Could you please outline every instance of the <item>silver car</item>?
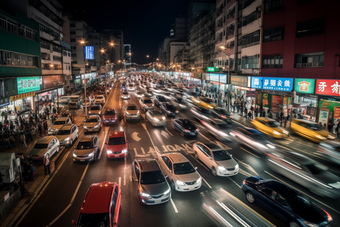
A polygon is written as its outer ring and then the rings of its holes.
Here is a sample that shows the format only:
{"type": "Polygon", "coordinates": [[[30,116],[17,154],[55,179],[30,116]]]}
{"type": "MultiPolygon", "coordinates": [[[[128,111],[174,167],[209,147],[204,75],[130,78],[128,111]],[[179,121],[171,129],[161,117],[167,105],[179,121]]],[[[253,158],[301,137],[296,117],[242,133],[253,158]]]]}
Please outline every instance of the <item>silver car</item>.
{"type": "Polygon", "coordinates": [[[60,148],[60,144],[58,140],[55,136],[47,136],[38,140],[34,146],[30,151],[27,157],[31,160],[41,160],[45,157],[49,158],[50,159],[53,155],[54,153],[59,152],[60,148]]]}
{"type": "Polygon", "coordinates": [[[222,141],[228,142],[231,141],[231,137],[228,132],[229,131],[228,128],[229,128],[226,122],[220,119],[214,118],[215,119],[210,119],[205,121],[201,121],[202,125],[205,126],[205,127],[209,133],[219,140],[222,141]]]}
{"type": "Polygon", "coordinates": [[[93,105],[89,108],[89,112],[87,113],[92,114],[96,114],[100,115],[102,110],[102,106],[100,105],[93,105]]]}
{"type": "Polygon", "coordinates": [[[340,198],[340,177],[337,176],[329,172],[327,167],[303,155],[294,152],[288,151],[281,151],[279,152],[267,152],[267,158],[266,163],[269,168],[278,173],[305,187],[316,194],[327,197],[334,198],[340,198]]]}
{"type": "Polygon", "coordinates": [[[91,115],[85,120],[84,121],[84,125],[83,127],[84,133],[87,132],[92,132],[96,131],[99,132],[101,130],[102,126],[101,118],[97,115],[91,115]]]}
{"type": "Polygon", "coordinates": [[[124,91],[121,96],[121,97],[123,100],[127,100],[130,99],[130,96],[128,92],[124,91]]]}
{"type": "Polygon", "coordinates": [[[130,120],[136,120],[140,121],[141,117],[140,112],[135,104],[131,103],[129,103],[125,106],[124,111],[124,117],[125,121],[130,120]]]}
{"type": "Polygon", "coordinates": [[[69,125],[64,125],[58,132],[56,136],[59,141],[61,146],[70,147],[71,147],[78,137],[78,128],[75,124],[71,124],[69,125]]]}
{"type": "Polygon", "coordinates": [[[154,109],[154,105],[151,99],[147,97],[143,97],[141,98],[140,98],[139,102],[140,106],[144,111],[154,109]]]}
{"type": "Polygon", "coordinates": [[[186,191],[192,191],[196,190],[200,188],[202,184],[202,179],[199,173],[197,172],[195,167],[191,164],[189,160],[180,153],[168,153],[170,154],[158,155],[158,162],[164,174],[168,176],[170,183],[171,181],[171,186],[173,190],[185,192],[186,191]]]}
{"type": "Polygon", "coordinates": [[[97,160],[100,150],[99,145],[99,138],[95,135],[86,135],[88,136],[83,136],[78,143],[73,153],[73,161],[76,162],[86,162],[93,161],[97,160]]]}
{"type": "Polygon", "coordinates": [[[104,105],[105,103],[105,99],[104,95],[96,95],[95,98],[95,104],[99,104],[104,105]]]}
{"type": "Polygon", "coordinates": [[[153,126],[165,126],[166,124],[166,119],[165,115],[161,112],[157,110],[149,110],[148,112],[147,110],[145,117],[146,115],[146,120],[153,126]]]}
{"type": "Polygon", "coordinates": [[[336,164],[340,165],[340,143],[339,141],[331,140],[324,140],[324,141],[320,143],[318,149],[317,148],[317,153],[325,159],[336,164]]]}
{"type": "Polygon", "coordinates": [[[155,205],[167,202],[171,199],[171,189],[163,173],[155,159],[148,159],[138,160],[134,159],[132,167],[132,178],[135,183],[134,187],[136,187],[138,195],[139,200],[142,204],[149,205],[155,205]]]}
{"type": "Polygon", "coordinates": [[[225,150],[219,146],[217,144],[213,143],[204,144],[200,142],[196,142],[198,143],[194,143],[193,148],[195,158],[201,161],[212,171],[213,175],[218,176],[232,176],[238,174],[239,170],[239,164],[233,159],[231,154],[230,154],[225,150]]]}
{"type": "Polygon", "coordinates": [[[72,124],[72,122],[70,118],[68,117],[60,117],[62,118],[58,118],[54,123],[54,124],[49,127],[48,131],[48,135],[53,135],[57,134],[57,133],[63,125],[68,124],[72,124]]]}

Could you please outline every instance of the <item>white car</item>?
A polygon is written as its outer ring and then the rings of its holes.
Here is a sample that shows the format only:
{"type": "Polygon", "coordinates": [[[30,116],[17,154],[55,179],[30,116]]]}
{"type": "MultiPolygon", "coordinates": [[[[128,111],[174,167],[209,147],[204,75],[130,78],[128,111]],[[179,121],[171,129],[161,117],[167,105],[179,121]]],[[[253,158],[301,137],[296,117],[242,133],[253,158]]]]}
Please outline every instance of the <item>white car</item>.
{"type": "Polygon", "coordinates": [[[84,128],[83,126],[84,133],[87,132],[92,132],[96,131],[99,132],[101,130],[102,126],[101,120],[100,116],[96,115],[91,115],[85,120],[84,121],[84,128]]]}
{"type": "Polygon", "coordinates": [[[42,138],[41,138],[36,142],[34,146],[30,151],[27,157],[31,160],[41,160],[45,157],[49,158],[50,159],[53,155],[54,153],[59,152],[60,148],[60,144],[58,140],[55,136],[46,136],[42,138]]]}
{"type": "Polygon", "coordinates": [[[95,104],[100,104],[104,105],[105,103],[105,99],[104,95],[96,95],[95,98],[95,104]]]}
{"type": "Polygon", "coordinates": [[[49,127],[48,131],[48,135],[53,135],[57,134],[57,133],[63,125],[68,124],[72,124],[72,122],[70,118],[68,117],[60,117],[62,118],[58,118],[54,123],[54,124],[49,127]]]}
{"type": "Polygon", "coordinates": [[[161,112],[157,110],[149,110],[148,112],[147,110],[145,117],[146,115],[146,120],[153,126],[165,126],[166,124],[166,119],[165,115],[161,112]]]}
{"type": "Polygon", "coordinates": [[[136,120],[140,121],[141,117],[140,112],[135,104],[131,103],[129,103],[125,106],[124,111],[124,117],[125,121],[130,120],[136,120]]]}
{"type": "Polygon", "coordinates": [[[123,100],[127,100],[131,98],[130,97],[129,93],[125,91],[125,92],[122,93],[121,97],[123,100]]]}
{"type": "Polygon", "coordinates": [[[78,139],[78,128],[75,124],[72,124],[68,125],[64,125],[58,132],[56,136],[59,141],[61,146],[70,147],[72,146],[74,142],[78,139]]]}
{"type": "Polygon", "coordinates": [[[213,175],[218,176],[232,176],[238,174],[239,170],[239,164],[233,159],[231,154],[230,154],[225,150],[219,146],[217,144],[213,143],[204,144],[200,142],[198,142],[193,144],[193,149],[195,157],[195,158],[201,161],[212,171],[213,175]]]}
{"type": "Polygon", "coordinates": [[[144,111],[154,109],[154,105],[151,99],[147,97],[142,97],[144,98],[140,98],[139,101],[140,106],[144,111]]]}
{"type": "Polygon", "coordinates": [[[102,110],[102,106],[100,105],[92,105],[89,109],[89,114],[96,114],[100,115],[102,110]]]}
{"type": "Polygon", "coordinates": [[[191,191],[196,190],[200,188],[202,184],[202,179],[200,175],[196,170],[196,169],[190,162],[186,157],[179,153],[168,153],[170,154],[158,155],[158,162],[164,174],[168,176],[169,180],[170,180],[172,189],[178,191],[191,191]]]}

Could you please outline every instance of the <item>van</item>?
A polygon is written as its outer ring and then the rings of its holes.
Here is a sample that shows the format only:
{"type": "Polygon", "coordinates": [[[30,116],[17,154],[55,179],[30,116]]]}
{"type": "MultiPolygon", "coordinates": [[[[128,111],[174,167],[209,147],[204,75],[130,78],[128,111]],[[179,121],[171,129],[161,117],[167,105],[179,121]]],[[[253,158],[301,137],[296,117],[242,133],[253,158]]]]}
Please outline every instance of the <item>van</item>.
{"type": "Polygon", "coordinates": [[[64,96],[61,98],[67,98],[71,101],[68,102],[72,104],[70,105],[69,106],[70,109],[73,108],[77,109],[81,108],[82,103],[80,95],[73,95],[71,96],[64,96]]]}

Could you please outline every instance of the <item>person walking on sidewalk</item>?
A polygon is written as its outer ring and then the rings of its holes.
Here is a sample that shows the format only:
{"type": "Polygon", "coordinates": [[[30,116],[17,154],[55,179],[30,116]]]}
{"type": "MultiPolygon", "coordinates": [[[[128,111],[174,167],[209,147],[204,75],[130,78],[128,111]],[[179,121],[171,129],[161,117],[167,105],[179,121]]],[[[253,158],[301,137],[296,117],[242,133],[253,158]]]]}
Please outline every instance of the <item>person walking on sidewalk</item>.
{"type": "Polygon", "coordinates": [[[20,139],[21,140],[23,144],[23,148],[26,148],[27,146],[26,142],[26,138],[23,132],[21,132],[20,139]]]}
{"type": "Polygon", "coordinates": [[[50,175],[50,159],[49,161],[48,157],[45,156],[43,160],[43,162],[45,169],[45,175],[50,175]]]}
{"type": "Polygon", "coordinates": [[[248,117],[250,121],[251,120],[253,115],[252,112],[252,111],[251,109],[248,113],[248,117]]]}
{"type": "Polygon", "coordinates": [[[339,120],[336,128],[335,131],[337,135],[337,138],[340,139],[340,122],[339,120]]]}

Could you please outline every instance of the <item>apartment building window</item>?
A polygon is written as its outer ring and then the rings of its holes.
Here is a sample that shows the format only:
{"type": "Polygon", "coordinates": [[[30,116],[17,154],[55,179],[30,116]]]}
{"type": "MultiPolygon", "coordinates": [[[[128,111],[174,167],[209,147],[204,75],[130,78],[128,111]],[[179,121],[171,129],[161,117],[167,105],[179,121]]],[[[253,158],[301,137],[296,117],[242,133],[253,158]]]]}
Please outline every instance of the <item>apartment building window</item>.
{"type": "Polygon", "coordinates": [[[63,51],[63,56],[67,56],[67,51],[63,51]]]}
{"type": "Polygon", "coordinates": [[[70,27],[76,27],[75,23],[70,23],[70,27]]]}
{"type": "Polygon", "coordinates": [[[243,18],[242,22],[242,26],[245,26],[260,18],[261,18],[261,6],[257,7],[253,12],[248,15],[244,17],[243,18]]]}
{"type": "Polygon", "coordinates": [[[53,46],[53,51],[61,53],[62,51],[61,47],[54,45],[53,46]]]}
{"type": "Polygon", "coordinates": [[[227,19],[232,18],[236,17],[235,16],[235,6],[230,10],[228,11],[227,15],[227,19]]]}
{"type": "Polygon", "coordinates": [[[42,64],[42,69],[46,69],[44,70],[50,69],[50,64],[42,64]]]}
{"type": "Polygon", "coordinates": [[[309,21],[301,22],[297,24],[296,37],[300,37],[324,33],[325,22],[323,17],[319,19],[309,21]]]}
{"type": "MultiPolygon", "coordinates": [[[[61,18],[52,11],[45,5],[39,0],[30,0],[29,3],[31,5],[43,14],[48,18],[60,26],[64,25],[63,24],[63,19],[61,18]]],[[[52,2],[51,0],[50,2],[52,2]]]]}
{"type": "Polygon", "coordinates": [[[242,57],[242,69],[258,69],[259,67],[259,55],[255,55],[253,56],[248,56],[242,57]]]}
{"type": "Polygon", "coordinates": [[[0,65],[17,66],[23,66],[38,67],[38,57],[17,53],[12,52],[8,51],[0,51],[0,65]]]}
{"type": "Polygon", "coordinates": [[[71,46],[71,50],[76,50],[76,46],[71,46]]]}
{"type": "Polygon", "coordinates": [[[268,13],[272,13],[277,11],[282,10],[285,8],[285,0],[265,0],[265,1],[264,5],[265,3],[264,9],[266,14],[268,13]]]}
{"type": "Polygon", "coordinates": [[[296,68],[316,67],[323,67],[324,65],[324,54],[323,52],[319,52],[317,53],[299,54],[295,56],[296,62],[296,68]]]}
{"type": "Polygon", "coordinates": [[[76,39],[73,38],[69,40],[72,42],[76,42],[76,39]]]}
{"type": "Polygon", "coordinates": [[[235,27],[235,26],[236,25],[233,24],[229,25],[226,29],[226,40],[228,36],[233,35],[234,35],[235,27]]]}
{"type": "Polygon", "coordinates": [[[56,61],[61,61],[63,59],[61,57],[57,56],[53,56],[53,60],[56,61]]]}
{"type": "Polygon", "coordinates": [[[230,41],[232,42],[227,43],[227,49],[231,49],[234,48],[234,41],[230,41]]]}
{"type": "Polygon", "coordinates": [[[264,30],[264,34],[263,32],[264,38],[264,42],[269,41],[283,40],[284,38],[284,26],[280,27],[272,28],[264,30]]]}
{"type": "Polygon", "coordinates": [[[72,58],[77,58],[77,54],[73,53],[71,55],[72,58]]]}
{"type": "Polygon", "coordinates": [[[242,37],[241,43],[242,47],[240,48],[245,48],[250,46],[257,45],[260,43],[260,30],[258,30],[254,32],[243,36],[242,37]]]}
{"type": "Polygon", "coordinates": [[[238,8],[242,10],[252,4],[255,0],[242,0],[244,1],[239,1],[239,6],[242,6],[240,7],[238,8]]]}
{"type": "Polygon", "coordinates": [[[262,68],[282,68],[283,64],[283,56],[265,56],[264,58],[263,56],[263,61],[262,68]]]}
{"type": "Polygon", "coordinates": [[[42,40],[41,40],[40,44],[41,48],[44,48],[50,50],[50,43],[48,41],[42,40]]]}
{"type": "Polygon", "coordinates": [[[71,52],[68,52],[68,57],[71,57],[71,52]]]}
{"type": "Polygon", "coordinates": [[[18,25],[18,22],[12,20],[0,14],[0,28],[1,28],[9,32],[22,36],[26,38],[31,39],[36,41],[37,39],[36,35],[36,31],[29,28],[22,24],[18,25]]]}
{"type": "Polygon", "coordinates": [[[50,60],[50,54],[46,53],[41,53],[41,59],[44,60],[50,60]]]}
{"type": "Polygon", "coordinates": [[[70,31],[70,35],[76,35],[76,32],[74,31],[70,31]]]}

